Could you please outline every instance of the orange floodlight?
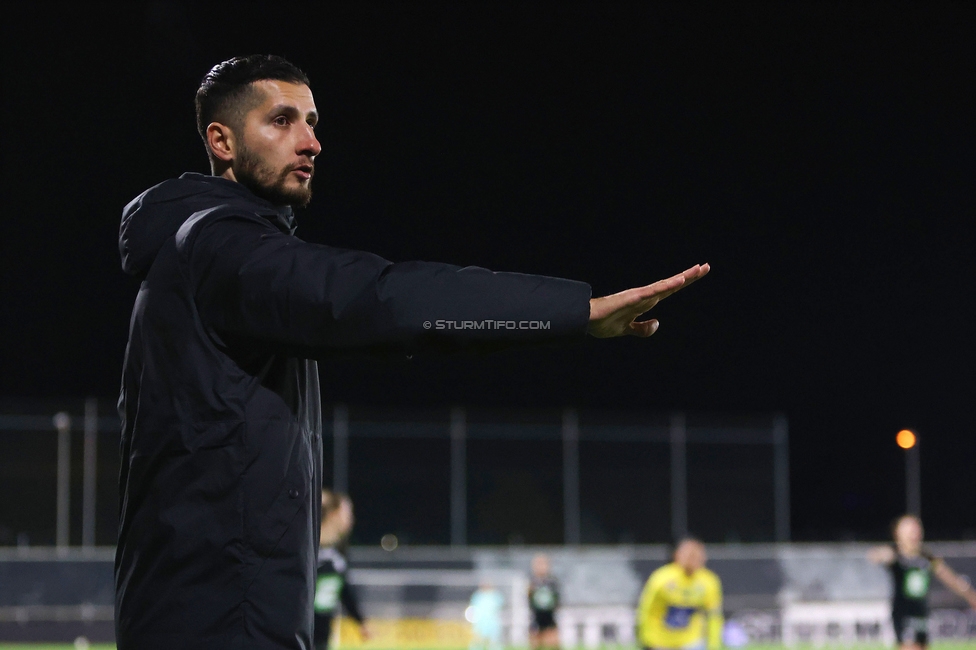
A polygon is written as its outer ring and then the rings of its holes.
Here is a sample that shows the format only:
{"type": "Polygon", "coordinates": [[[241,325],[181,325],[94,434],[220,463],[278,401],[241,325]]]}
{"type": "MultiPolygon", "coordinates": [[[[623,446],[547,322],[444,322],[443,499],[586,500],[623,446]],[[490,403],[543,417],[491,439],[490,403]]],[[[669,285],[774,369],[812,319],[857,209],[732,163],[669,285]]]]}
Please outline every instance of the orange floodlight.
{"type": "Polygon", "coordinates": [[[896,438],[896,442],[898,446],[904,449],[909,449],[915,446],[917,442],[917,436],[911,431],[907,429],[898,432],[896,438]]]}

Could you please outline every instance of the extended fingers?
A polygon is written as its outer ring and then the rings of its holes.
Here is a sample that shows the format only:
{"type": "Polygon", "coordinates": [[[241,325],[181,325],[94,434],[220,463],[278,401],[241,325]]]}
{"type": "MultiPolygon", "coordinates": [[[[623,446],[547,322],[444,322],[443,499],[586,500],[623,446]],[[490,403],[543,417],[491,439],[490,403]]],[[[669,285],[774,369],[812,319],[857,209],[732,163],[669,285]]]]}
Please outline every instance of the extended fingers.
{"type": "Polygon", "coordinates": [[[682,274],[685,278],[685,282],[683,286],[685,286],[702,278],[710,272],[710,266],[708,263],[704,263],[687,270],[682,274]]]}
{"type": "Polygon", "coordinates": [[[701,278],[709,272],[710,267],[707,263],[702,265],[696,265],[688,269],[669,278],[659,281],[638,289],[641,300],[654,299],[658,301],[671,295],[682,288],[701,278]]]}

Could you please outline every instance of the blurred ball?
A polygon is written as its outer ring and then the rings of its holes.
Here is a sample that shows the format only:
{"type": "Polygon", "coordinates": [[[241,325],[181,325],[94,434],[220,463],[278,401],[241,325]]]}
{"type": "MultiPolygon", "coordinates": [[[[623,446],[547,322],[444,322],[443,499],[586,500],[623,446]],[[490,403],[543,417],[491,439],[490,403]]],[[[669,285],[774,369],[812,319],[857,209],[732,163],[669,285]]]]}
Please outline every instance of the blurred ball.
{"type": "Polygon", "coordinates": [[[74,641],[73,645],[76,650],[89,650],[90,646],[90,643],[87,638],[83,636],[78,636],[74,641]]]}
{"type": "Polygon", "coordinates": [[[387,551],[391,551],[395,550],[398,546],[398,540],[396,536],[392,534],[385,534],[381,539],[381,547],[387,551]]]}

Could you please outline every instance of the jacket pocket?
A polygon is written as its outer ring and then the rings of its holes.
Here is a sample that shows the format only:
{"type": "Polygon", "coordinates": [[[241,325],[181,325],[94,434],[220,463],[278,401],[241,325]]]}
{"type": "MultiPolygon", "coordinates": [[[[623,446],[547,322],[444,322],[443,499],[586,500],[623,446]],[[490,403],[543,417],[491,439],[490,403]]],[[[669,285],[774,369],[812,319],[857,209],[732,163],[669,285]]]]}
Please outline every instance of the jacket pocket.
{"type": "MultiPolygon", "coordinates": [[[[265,514],[250,529],[251,546],[260,558],[265,558],[275,554],[281,540],[292,524],[295,518],[302,510],[307,498],[307,486],[299,480],[292,479],[286,481],[283,487],[265,514]]],[[[280,549],[282,554],[291,554],[294,549],[280,549]]]]}

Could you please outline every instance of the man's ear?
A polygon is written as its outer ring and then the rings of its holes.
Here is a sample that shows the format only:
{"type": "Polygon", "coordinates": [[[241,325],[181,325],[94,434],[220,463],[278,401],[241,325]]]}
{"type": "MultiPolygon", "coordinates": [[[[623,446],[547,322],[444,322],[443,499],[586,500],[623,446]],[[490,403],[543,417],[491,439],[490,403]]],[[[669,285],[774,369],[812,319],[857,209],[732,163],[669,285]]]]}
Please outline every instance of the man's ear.
{"type": "Polygon", "coordinates": [[[207,144],[214,158],[227,163],[231,162],[235,156],[236,150],[236,141],[232,130],[226,125],[217,122],[213,122],[208,125],[206,132],[207,140],[207,144]]]}

